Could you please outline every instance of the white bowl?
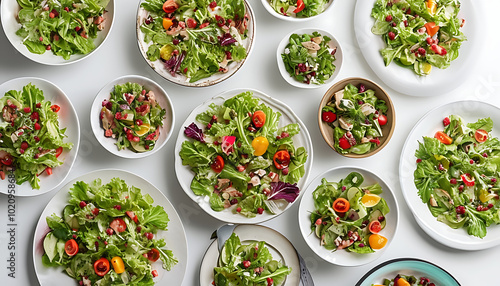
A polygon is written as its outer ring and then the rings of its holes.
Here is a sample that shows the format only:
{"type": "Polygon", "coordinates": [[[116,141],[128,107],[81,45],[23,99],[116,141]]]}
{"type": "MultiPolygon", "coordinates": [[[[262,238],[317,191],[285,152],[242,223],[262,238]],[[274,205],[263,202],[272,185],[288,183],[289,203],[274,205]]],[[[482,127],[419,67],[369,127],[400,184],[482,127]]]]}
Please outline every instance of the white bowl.
{"type": "Polygon", "coordinates": [[[17,15],[20,9],[20,7],[16,0],[3,0],[0,5],[2,26],[7,37],[16,50],[29,59],[42,64],[51,65],[64,65],[74,63],[84,59],[97,51],[107,38],[113,25],[115,12],[114,9],[114,0],[111,0],[106,8],[107,12],[103,15],[106,24],[103,30],[98,33],[97,37],[94,41],[95,49],[89,53],[84,55],[80,54],[71,55],[69,60],[66,60],[59,56],[54,55],[51,51],[46,52],[43,54],[35,54],[30,52],[23,43],[22,38],[15,33],[21,26],[17,20],[17,15]]]}
{"type": "Polygon", "coordinates": [[[147,78],[137,75],[128,75],[114,79],[103,87],[96,96],[91,107],[90,120],[93,132],[96,138],[103,147],[114,155],[124,158],[134,159],[135,158],[143,158],[151,155],[155,153],[163,147],[170,137],[175,123],[175,118],[173,105],[168,95],[162,87],[155,82],[147,78]],[[101,125],[100,114],[102,107],[102,100],[110,98],[110,92],[112,92],[115,85],[127,83],[128,82],[133,82],[144,86],[155,93],[157,102],[162,108],[166,110],[166,116],[163,121],[163,126],[160,130],[160,135],[154,148],[150,151],[140,153],[127,149],[119,150],[115,143],[116,143],[117,139],[104,136],[104,130],[101,125]]]}
{"type": "Polygon", "coordinates": [[[398,225],[399,217],[399,209],[398,204],[393,192],[387,183],[371,171],[358,167],[335,167],[321,174],[311,181],[305,191],[299,207],[298,218],[300,231],[308,246],[322,259],[330,263],[343,266],[358,266],[369,263],[379,258],[390,245],[395,236],[398,225]],[[311,230],[310,214],[315,211],[314,200],[312,194],[321,183],[322,178],[336,182],[344,178],[351,172],[359,172],[364,178],[363,186],[365,186],[377,183],[381,186],[383,191],[381,197],[385,199],[391,211],[386,216],[386,227],[379,233],[388,239],[388,241],[385,247],[372,253],[363,254],[353,253],[346,250],[338,250],[333,252],[320,245],[320,241],[311,230]]]}
{"type": "Polygon", "coordinates": [[[334,36],[330,33],[324,30],[311,28],[302,28],[294,31],[286,35],[279,44],[277,50],[276,57],[277,55],[277,62],[280,73],[285,80],[291,85],[296,87],[312,89],[330,85],[339,73],[343,62],[343,54],[342,49],[340,44],[334,36]],[[294,78],[290,76],[285,67],[281,54],[285,52],[285,48],[289,43],[289,39],[292,34],[296,34],[300,35],[307,34],[312,34],[313,32],[317,32],[324,36],[328,36],[331,40],[330,45],[337,48],[335,55],[335,61],[333,62],[336,68],[331,77],[322,84],[313,84],[315,83],[308,84],[298,81],[294,78]]]}
{"type": "Polygon", "coordinates": [[[144,1],[140,1],[138,8],[136,20],[136,27],[137,43],[141,54],[149,66],[157,73],[165,79],[171,82],[182,86],[195,87],[203,87],[215,85],[227,79],[237,72],[249,58],[254,46],[253,42],[256,34],[256,25],[253,11],[247,0],[244,0],[247,14],[248,14],[249,18],[247,38],[243,40],[243,45],[247,51],[247,57],[239,62],[233,62],[227,66],[229,72],[223,73],[216,73],[206,78],[204,78],[192,83],[188,81],[186,76],[182,74],[177,74],[173,77],[165,67],[163,62],[159,59],[155,61],[150,61],[147,56],[147,52],[152,43],[144,43],[144,33],[140,30],[141,25],[148,16],[149,12],[142,8],[141,5],[144,1]]]}
{"type": "MultiPolygon", "coordinates": [[[[31,83],[44,92],[43,93],[45,100],[62,107],[58,113],[59,125],[61,129],[66,128],[64,143],[69,142],[73,143],[73,147],[69,151],[65,149],[58,159],[65,163],[53,169],[53,174],[48,176],[45,172],[39,176],[40,180],[40,190],[32,189],[31,185],[27,182],[20,185],[15,185],[15,191],[14,195],[19,196],[34,196],[46,193],[58,187],[67,177],[77,157],[80,141],[80,126],[78,117],[73,105],[66,94],[56,85],[44,79],[31,77],[24,77],[10,80],[0,85],[0,99],[8,90],[22,90],[23,86],[31,83]]],[[[9,179],[4,180],[0,180],[0,193],[9,194],[12,189],[9,185],[9,179]]]]}
{"type": "Polygon", "coordinates": [[[325,8],[323,12],[317,15],[311,17],[303,18],[299,18],[287,16],[280,14],[273,9],[270,4],[270,0],[261,0],[262,3],[264,7],[270,14],[279,19],[287,21],[296,22],[301,22],[308,21],[317,17],[325,14],[331,10],[332,10],[334,0],[330,0],[325,6],[325,8]]]}
{"type": "Polygon", "coordinates": [[[304,192],[304,188],[309,176],[310,170],[312,169],[313,155],[313,147],[309,133],[305,125],[292,110],[292,109],[282,102],[275,99],[259,91],[251,89],[235,89],[223,93],[203,103],[192,111],[186,119],[180,128],[175,147],[175,169],[178,180],[184,192],[208,214],[217,219],[228,223],[243,224],[255,224],[263,222],[276,217],[281,214],[290,209],[292,205],[297,203],[304,192]],[[179,154],[183,142],[190,139],[184,133],[184,128],[193,122],[196,122],[196,116],[201,113],[206,111],[209,105],[213,103],[220,105],[226,100],[241,93],[248,91],[252,91],[254,97],[258,98],[264,103],[275,111],[279,111],[282,115],[280,119],[279,127],[292,123],[297,123],[300,127],[300,133],[293,137],[295,147],[305,147],[308,157],[304,167],[305,169],[305,174],[299,181],[297,185],[300,190],[299,197],[292,203],[287,204],[285,208],[279,213],[274,215],[266,212],[255,217],[249,218],[239,214],[233,214],[232,210],[235,206],[223,210],[219,212],[212,210],[208,198],[204,196],[199,196],[195,195],[190,186],[192,180],[195,175],[190,166],[182,164],[182,160],[179,154]]]}

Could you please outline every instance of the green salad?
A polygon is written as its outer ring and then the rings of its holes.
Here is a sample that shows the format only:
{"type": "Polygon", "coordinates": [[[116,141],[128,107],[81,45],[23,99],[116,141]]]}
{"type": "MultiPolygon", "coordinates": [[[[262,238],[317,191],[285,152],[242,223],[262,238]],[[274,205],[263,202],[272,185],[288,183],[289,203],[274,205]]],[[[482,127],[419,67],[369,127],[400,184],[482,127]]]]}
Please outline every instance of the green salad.
{"type": "Polygon", "coordinates": [[[219,286],[239,285],[242,286],[278,286],[283,284],[288,274],[293,270],[273,258],[264,241],[260,241],[242,245],[238,236],[234,232],[225,243],[218,260],[218,267],[214,267],[214,285],[219,286]]]}
{"type": "Polygon", "coordinates": [[[169,218],[162,206],[153,206],[154,202],[150,195],[141,193],[140,189],[127,185],[124,181],[118,178],[114,178],[108,183],[103,185],[99,178],[88,184],[82,181],[76,182],[70,190],[68,203],[61,214],[48,216],[46,220],[50,230],[45,237],[43,243],[45,252],[42,258],[43,264],[48,267],[63,267],[67,275],[78,281],[82,285],[154,285],[153,277],[158,276],[158,271],[153,269],[151,264],[160,259],[164,269],[170,270],[177,262],[171,250],[165,249],[166,243],[163,238],[158,239],[155,234],[160,230],[167,230],[169,218]]]}
{"type": "Polygon", "coordinates": [[[304,175],[307,153],[304,147],[295,147],[292,138],[300,132],[299,124],[293,123],[279,127],[281,114],[263,103],[250,92],[244,92],[224,101],[222,105],[211,103],[206,111],[197,115],[195,120],[202,124],[203,130],[194,122],[185,127],[184,133],[189,139],[183,142],[180,153],[183,165],[189,165],[194,174],[191,184],[191,188],[195,195],[208,197],[212,209],[217,212],[231,207],[233,212],[252,218],[266,210],[274,214],[279,206],[294,202],[300,191],[296,184],[304,175]]]}
{"type": "Polygon", "coordinates": [[[408,275],[398,274],[392,279],[384,279],[383,284],[372,284],[372,286],[437,286],[432,282],[429,281],[431,280],[425,277],[421,277],[418,279],[414,276],[408,275]]]}
{"type": "Polygon", "coordinates": [[[390,210],[385,200],[379,196],[382,192],[381,186],[377,183],[366,186],[361,186],[364,180],[363,176],[360,173],[352,172],[338,182],[330,182],[323,178],[321,185],[318,186],[313,193],[314,205],[315,209],[311,214],[311,229],[319,239],[320,245],[324,246],[326,249],[334,251],[344,249],[351,252],[360,253],[373,253],[375,250],[383,248],[387,242],[388,239],[378,233],[386,227],[386,216],[390,210]]]}
{"type": "Polygon", "coordinates": [[[22,27],[15,33],[22,38],[24,44],[31,53],[40,54],[50,51],[55,55],[60,56],[67,60],[74,54],[87,54],[95,49],[94,40],[100,31],[104,29],[105,22],[104,13],[109,0],[63,0],[59,1],[53,0],[17,0],[20,7],[17,17],[22,27]]]}
{"type": "Polygon", "coordinates": [[[353,153],[356,154],[364,154],[377,148],[381,143],[380,138],[384,136],[382,127],[388,123],[387,113],[388,107],[385,101],[377,98],[374,90],[368,89],[362,84],[357,87],[349,83],[341,90],[335,93],[331,100],[322,109],[322,121],[331,126],[334,130],[333,136],[335,149],[338,153],[343,154],[353,153]]]}
{"type": "Polygon", "coordinates": [[[311,34],[292,34],[289,39],[289,43],[286,45],[284,53],[281,54],[285,67],[290,76],[300,82],[308,84],[312,83],[317,84],[322,84],[332,76],[336,68],[334,63],[337,47],[331,46],[331,39],[327,36],[323,36],[316,31],[311,34]]]}
{"type": "Polygon", "coordinates": [[[268,0],[269,3],[274,10],[278,13],[285,16],[300,18],[306,18],[318,15],[324,11],[326,6],[329,2],[329,0],[268,0]]]}
{"type": "Polygon", "coordinates": [[[110,95],[110,99],[103,100],[100,115],[102,126],[105,131],[105,136],[118,139],[116,144],[119,150],[128,148],[136,152],[145,152],[153,150],[160,134],[160,130],[163,125],[163,120],[167,111],[160,106],[153,91],[137,83],[128,82],[120,85],[115,85],[110,95]]]}
{"type": "Polygon", "coordinates": [[[40,174],[45,173],[51,176],[54,168],[63,164],[58,158],[63,151],[71,149],[74,143],[64,142],[66,128],[59,128],[58,113],[61,107],[44,100],[43,92],[31,83],[23,87],[21,91],[13,90],[8,91],[0,100],[0,108],[2,115],[0,122],[0,177],[4,180],[6,171],[14,170],[17,185],[28,181],[33,189],[40,189],[40,174]]]}
{"type": "Polygon", "coordinates": [[[410,0],[398,1],[376,0],[371,16],[376,20],[371,31],[377,35],[381,35],[386,45],[380,52],[387,67],[392,61],[403,67],[411,69],[418,75],[429,75],[433,66],[442,69],[448,68],[453,60],[459,56],[459,49],[462,43],[466,38],[460,30],[466,21],[458,17],[460,10],[460,2],[456,0],[410,0]]]}
{"type": "Polygon", "coordinates": [[[166,70],[174,77],[180,74],[186,76],[188,81],[192,83],[217,73],[227,73],[230,64],[240,62],[246,58],[248,53],[245,46],[248,31],[247,27],[250,19],[247,13],[244,0],[199,0],[195,1],[175,0],[146,0],[140,4],[150,15],[142,22],[140,28],[144,35],[144,42],[150,45],[146,53],[148,60],[153,61],[161,60],[166,70]]]}
{"type": "Polygon", "coordinates": [[[417,167],[414,173],[414,182],[422,202],[427,204],[430,211],[438,220],[455,229],[464,227],[468,234],[481,238],[486,237],[488,225],[500,223],[499,201],[500,183],[500,141],[491,135],[493,124],[491,118],[484,118],[472,123],[466,123],[460,116],[452,115],[443,119],[444,131],[437,131],[434,138],[424,137],[415,153],[417,160],[417,167]]]}

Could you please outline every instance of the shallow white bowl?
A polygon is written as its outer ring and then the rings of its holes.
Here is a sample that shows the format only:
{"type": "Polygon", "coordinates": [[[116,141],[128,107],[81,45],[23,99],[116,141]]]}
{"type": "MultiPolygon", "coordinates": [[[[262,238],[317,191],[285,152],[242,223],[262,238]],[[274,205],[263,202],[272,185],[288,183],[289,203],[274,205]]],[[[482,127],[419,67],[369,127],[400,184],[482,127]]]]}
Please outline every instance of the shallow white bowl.
{"type": "Polygon", "coordinates": [[[106,8],[107,12],[103,16],[105,19],[105,28],[98,33],[97,37],[94,41],[95,49],[89,53],[84,55],[78,54],[70,56],[70,60],[66,60],[59,56],[54,55],[51,51],[48,51],[43,54],[35,54],[30,52],[23,43],[22,38],[16,35],[16,31],[21,27],[17,20],[17,15],[20,9],[20,7],[16,0],[3,0],[0,5],[2,26],[7,37],[16,50],[29,59],[42,64],[51,65],[64,65],[74,63],[84,59],[97,51],[101,47],[111,31],[113,25],[115,12],[114,7],[114,0],[111,0],[106,8]]]}
{"type": "Polygon", "coordinates": [[[309,133],[305,125],[292,110],[292,109],[283,103],[259,91],[251,89],[235,89],[223,93],[205,102],[193,110],[189,115],[180,128],[175,147],[175,169],[178,180],[184,192],[208,214],[215,218],[228,223],[243,224],[255,224],[263,222],[273,218],[281,214],[290,209],[293,204],[297,203],[304,192],[304,188],[309,176],[313,160],[313,147],[309,133]],[[299,196],[293,203],[289,203],[280,213],[274,215],[266,212],[251,219],[239,214],[233,214],[232,210],[235,206],[218,212],[211,209],[208,199],[203,196],[196,196],[190,187],[191,182],[195,174],[188,165],[183,165],[182,160],[179,154],[183,142],[190,139],[184,135],[184,128],[193,122],[197,122],[195,118],[200,113],[205,112],[210,104],[214,103],[220,105],[226,100],[245,91],[249,91],[253,92],[253,96],[260,99],[264,103],[275,111],[279,111],[282,115],[280,119],[279,127],[292,123],[298,123],[301,132],[293,137],[295,147],[303,146],[306,149],[308,156],[305,166],[305,174],[297,184],[300,190],[299,196]]]}
{"type": "Polygon", "coordinates": [[[334,36],[330,33],[324,30],[311,28],[303,28],[294,31],[286,35],[279,44],[277,50],[276,54],[277,58],[277,62],[280,73],[285,80],[291,85],[296,87],[313,89],[329,85],[332,83],[339,73],[343,62],[343,54],[342,49],[340,44],[334,36]],[[292,34],[296,34],[300,35],[307,34],[311,34],[314,32],[318,32],[323,36],[327,36],[331,38],[330,45],[337,48],[335,55],[335,61],[332,63],[336,66],[335,70],[329,79],[324,82],[324,84],[313,84],[315,83],[308,84],[298,81],[294,78],[290,76],[285,67],[281,54],[285,52],[285,48],[289,43],[289,39],[292,34]]]}
{"type": "Polygon", "coordinates": [[[397,201],[391,188],[382,179],[372,172],[366,169],[358,167],[335,167],[319,175],[310,182],[307,187],[299,207],[298,218],[300,231],[308,246],[322,259],[330,263],[343,266],[358,266],[369,263],[379,258],[390,245],[395,236],[398,225],[399,217],[399,210],[397,201]],[[358,172],[365,178],[361,186],[365,186],[377,183],[381,186],[383,191],[381,197],[385,199],[391,211],[386,216],[386,227],[379,233],[388,239],[386,246],[380,250],[376,250],[374,253],[362,254],[354,253],[343,250],[338,250],[333,252],[320,245],[320,241],[311,230],[310,214],[315,211],[313,195],[314,190],[321,184],[321,180],[324,178],[331,182],[332,181],[337,182],[341,179],[345,178],[350,172],[358,172]]]}
{"type": "Polygon", "coordinates": [[[278,13],[272,8],[270,4],[270,0],[261,0],[262,3],[264,7],[270,14],[279,19],[287,21],[296,22],[301,22],[308,21],[315,18],[325,14],[331,10],[333,9],[333,0],[331,0],[326,4],[325,9],[323,12],[317,15],[311,17],[303,18],[299,18],[287,16],[282,15],[278,13]]]}
{"type": "MultiPolygon", "coordinates": [[[[60,106],[61,108],[58,113],[59,125],[61,129],[66,128],[64,143],[69,142],[73,143],[73,147],[69,151],[65,149],[58,159],[65,163],[53,169],[53,174],[48,176],[45,172],[39,176],[40,180],[40,189],[36,190],[32,188],[28,181],[20,185],[15,185],[15,191],[14,195],[19,196],[34,196],[43,194],[52,190],[61,184],[66,178],[71,170],[76,159],[79,148],[80,140],[80,126],[78,117],[73,105],[65,93],[56,85],[44,79],[31,77],[24,77],[10,80],[0,85],[0,97],[3,97],[6,92],[10,90],[21,90],[26,85],[31,83],[39,89],[43,91],[44,100],[60,106]]],[[[0,180],[0,193],[8,194],[13,189],[9,187],[8,179],[4,180],[0,180]]]]}
{"type": "Polygon", "coordinates": [[[165,79],[171,82],[182,86],[195,87],[203,87],[215,85],[227,79],[237,72],[249,58],[253,49],[254,44],[253,44],[256,33],[256,25],[253,11],[247,0],[244,0],[247,14],[248,14],[249,18],[247,39],[243,40],[243,45],[247,51],[247,57],[239,62],[233,62],[227,66],[229,72],[223,73],[217,73],[192,83],[188,81],[186,76],[182,74],[177,74],[173,77],[167,70],[161,60],[151,61],[148,58],[146,53],[149,47],[153,43],[144,43],[144,33],[141,31],[140,26],[148,16],[149,12],[142,8],[141,5],[144,1],[140,1],[138,8],[136,20],[136,29],[137,43],[141,54],[149,66],[157,73],[165,79]]]}
{"type": "Polygon", "coordinates": [[[103,147],[114,155],[124,158],[134,159],[135,158],[143,158],[154,154],[164,146],[170,137],[175,123],[175,117],[173,105],[168,95],[162,87],[155,82],[145,77],[137,75],[127,75],[115,79],[108,83],[99,91],[94,100],[91,109],[90,116],[90,120],[93,132],[96,138],[103,147]],[[144,86],[155,93],[157,101],[162,108],[166,110],[166,115],[163,121],[163,126],[160,130],[160,135],[154,148],[150,151],[140,153],[127,149],[119,150],[115,143],[116,143],[117,139],[104,136],[104,130],[102,127],[100,117],[100,112],[102,108],[102,100],[110,98],[110,94],[113,90],[115,85],[127,83],[128,82],[133,82],[144,86]]]}

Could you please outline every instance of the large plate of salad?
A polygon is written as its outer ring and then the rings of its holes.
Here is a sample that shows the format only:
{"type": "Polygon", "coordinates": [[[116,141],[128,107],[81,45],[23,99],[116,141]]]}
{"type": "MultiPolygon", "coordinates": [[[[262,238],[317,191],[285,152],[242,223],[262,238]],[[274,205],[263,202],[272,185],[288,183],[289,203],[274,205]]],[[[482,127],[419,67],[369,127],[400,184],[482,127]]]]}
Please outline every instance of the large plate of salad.
{"type": "Polygon", "coordinates": [[[233,276],[240,276],[244,277],[244,272],[252,272],[255,279],[240,281],[248,284],[233,284],[236,285],[255,285],[264,286],[268,285],[291,286],[299,285],[300,277],[300,272],[299,259],[296,250],[287,238],[278,232],[268,227],[257,225],[239,225],[234,229],[233,234],[226,242],[221,254],[218,250],[217,240],[214,240],[209,246],[202,260],[200,270],[200,286],[210,286],[216,279],[214,273],[225,276],[226,279],[220,278],[215,283],[216,286],[231,285],[236,282],[233,276]],[[245,271],[241,266],[246,267],[241,263],[237,261],[244,259],[246,249],[257,244],[255,260],[249,257],[250,266],[247,267],[251,271],[245,271]],[[229,284],[224,284],[223,280],[228,280],[229,284]],[[229,272],[230,276],[221,274],[229,272]]]}
{"type": "Polygon", "coordinates": [[[393,192],[387,183],[373,172],[363,168],[346,166],[333,168],[319,175],[308,184],[299,207],[298,218],[300,231],[308,246],[322,259],[333,264],[345,266],[359,266],[373,261],[379,258],[390,245],[396,233],[399,217],[399,211],[397,202],[393,192]]]}
{"type": "Polygon", "coordinates": [[[382,263],[376,266],[364,275],[354,286],[378,286],[405,285],[428,286],[432,283],[435,285],[460,286],[460,283],[448,272],[446,270],[435,264],[424,260],[413,258],[397,258],[382,263]],[[416,281],[415,283],[409,284],[395,284],[394,281],[398,274],[410,283],[410,281],[416,281]]]}
{"type": "Polygon", "coordinates": [[[264,7],[269,13],[279,19],[290,21],[301,22],[310,20],[317,17],[322,14],[330,10],[333,6],[333,0],[265,0],[261,0],[264,7]]]}
{"type": "Polygon", "coordinates": [[[357,41],[361,51],[366,61],[379,78],[396,91],[413,96],[432,96],[449,92],[459,86],[470,72],[476,61],[474,56],[478,52],[480,40],[478,34],[480,21],[477,15],[477,3],[469,0],[437,1],[414,0],[395,3],[391,6],[394,1],[376,0],[363,0],[356,3],[354,23],[357,41]],[[427,2],[431,6],[436,8],[427,8],[427,2]],[[466,19],[461,28],[462,19],[466,19]],[[406,9],[410,4],[413,9],[406,9]],[[430,35],[425,26],[429,27],[430,35]],[[434,7],[431,3],[438,4],[434,7]]]}
{"type": "Polygon", "coordinates": [[[466,250],[475,250],[488,248],[500,244],[500,230],[498,214],[498,164],[500,145],[498,141],[500,133],[500,111],[498,107],[479,101],[468,100],[449,103],[436,108],[422,117],[409,134],[402,151],[399,169],[400,183],[406,202],[422,229],[435,240],[449,247],[466,250]],[[487,137],[476,137],[477,129],[484,130],[487,137]]]}
{"type": "Polygon", "coordinates": [[[86,1],[76,0],[46,1],[38,0],[34,1],[14,0],[7,0],[1,2],[1,20],[4,31],[11,44],[24,56],[36,62],[48,65],[63,65],[77,62],[96,52],[98,48],[102,46],[111,30],[114,18],[114,0],[98,0],[86,1]]]}
{"type": "Polygon", "coordinates": [[[73,179],[60,189],[47,205],[40,216],[35,231],[33,243],[33,257],[35,272],[41,285],[72,285],[87,279],[91,279],[93,286],[97,279],[103,279],[104,286],[109,284],[111,278],[121,281],[125,280],[146,283],[169,283],[181,286],[187,266],[187,244],[186,235],[181,221],[175,209],[162,192],[142,177],[126,171],[108,169],[94,171],[73,179]],[[108,259],[109,271],[103,276],[97,275],[98,271],[106,270],[105,262],[95,269],[94,264],[102,258],[108,259]],[[115,264],[124,264],[125,272],[119,274],[115,264]],[[72,238],[80,247],[70,247],[72,238]],[[84,273],[87,278],[80,277],[78,273],[84,273]]]}
{"type": "Polygon", "coordinates": [[[259,91],[250,89],[235,89],[221,94],[195,108],[183,124],[178,136],[175,149],[175,171],[180,184],[188,196],[210,215],[222,221],[243,224],[256,224],[270,219],[289,209],[300,197],[312,165],[313,152],[311,140],[307,128],[291,109],[283,103],[259,91]]]}
{"type": "Polygon", "coordinates": [[[0,192],[7,194],[19,196],[33,196],[43,194],[52,190],[64,181],[71,169],[76,159],[79,147],[80,133],[80,125],[75,109],[66,94],[54,84],[41,78],[24,77],[11,80],[0,85],[0,105],[2,112],[0,132],[4,137],[0,145],[1,160],[0,169],[5,177],[0,183],[0,192]],[[15,171],[9,171],[14,167],[15,171]]]}
{"type": "Polygon", "coordinates": [[[210,0],[194,1],[168,0],[144,0],[139,3],[136,22],[137,42],[142,56],[152,69],[164,78],[172,82],[183,86],[198,87],[210,86],[221,82],[230,77],[241,68],[252,51],[256,28],[254,15],[250,5],[246,0],[224,0],[214,1],[210,0]]]}

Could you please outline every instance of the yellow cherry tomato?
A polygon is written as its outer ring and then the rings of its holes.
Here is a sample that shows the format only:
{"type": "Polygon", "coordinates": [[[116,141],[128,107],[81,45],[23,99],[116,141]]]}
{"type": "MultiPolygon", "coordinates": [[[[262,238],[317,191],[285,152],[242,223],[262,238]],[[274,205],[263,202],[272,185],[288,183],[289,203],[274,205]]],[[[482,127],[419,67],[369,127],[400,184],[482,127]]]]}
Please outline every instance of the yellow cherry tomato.
{"type": "Polygon", "coordinates": [[[168,30],[173,24],[173,23],[172,19],[168,18],[164,17],[166,18],[163,18],[162,24],[165,30],[168,30]]]}
{"type": "Polygon", "coordinates": [[[267,138],[265,137],[260,136],[255,138],[254,138],[252,142],[252,146],[254,149],[255,150],[254,153],[255,156],[260,156],[264,154],[266,152],[269,145],[269,142],[267,138]]]}
{"type": "Polygon", "coordinates": [[[396,286],[411,286],[411,285],[408,281],[403,278],[402,278],[398,279],[398,280],[396,284],[396,286]]]}
{"type": "Polygon", "coordinates": [[[377,234],[372,234],[371,236],[370,234],[369,241],[370,247],[374,249],[379,249],[383,248],[386,244],[388,240],[384,236],[377,234]]]}
{"type": "Polygon", "coordinates": [[[430,14],[433,15],[435,14],[437,9],[437,5],[435,1],[433,0],[428,0],[427,3],[427,9],[430,14]]]}
{"type": "Polygon", "coordinates": [[[111,259],[111,263],[113,267],[115,272],[118,274],[120,274],[124,272],[125,270],[124,262],[123,261],[120,257],[116,256],[111,259]]]}

